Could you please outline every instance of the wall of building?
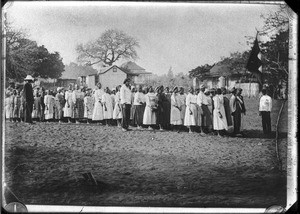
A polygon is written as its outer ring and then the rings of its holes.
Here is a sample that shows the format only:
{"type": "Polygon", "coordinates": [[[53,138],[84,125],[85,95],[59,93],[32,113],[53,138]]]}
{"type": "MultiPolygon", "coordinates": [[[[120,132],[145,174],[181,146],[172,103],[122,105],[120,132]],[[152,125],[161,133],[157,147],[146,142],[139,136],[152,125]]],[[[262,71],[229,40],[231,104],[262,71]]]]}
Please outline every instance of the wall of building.
{"type": "Polygon", "coordinates": [[[115,88],[118,85],[122,85],[124,80],[127,78],[127,74],[119,69],[120,68],[117,68],[115,73],[113,70],[113,69],[108,70],[106,73],[102,74],[99,75],[99,81],[102,85],[102,88],[107,87],[111,88],[115,88]]]}

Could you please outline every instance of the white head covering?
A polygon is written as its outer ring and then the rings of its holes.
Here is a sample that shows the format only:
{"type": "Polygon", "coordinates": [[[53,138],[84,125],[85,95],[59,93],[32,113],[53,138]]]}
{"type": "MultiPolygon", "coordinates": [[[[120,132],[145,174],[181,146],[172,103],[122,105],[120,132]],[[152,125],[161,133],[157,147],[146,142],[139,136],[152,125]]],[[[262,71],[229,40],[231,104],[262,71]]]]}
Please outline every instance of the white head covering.
{"type": "Polygon", "coordinates": [[[31,75],[27,75],[25,79],[23,80],[29,80],[34,81],[34,79],[31,75]]]}

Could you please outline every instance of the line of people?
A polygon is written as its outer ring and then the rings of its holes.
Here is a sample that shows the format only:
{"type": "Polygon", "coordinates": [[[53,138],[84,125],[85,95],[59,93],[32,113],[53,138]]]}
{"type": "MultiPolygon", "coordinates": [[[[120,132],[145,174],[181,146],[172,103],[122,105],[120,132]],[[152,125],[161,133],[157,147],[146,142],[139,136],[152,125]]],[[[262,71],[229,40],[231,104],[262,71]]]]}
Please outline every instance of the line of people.
{"type": "MultiPolygon", "coordinates": [[[[130,79],[125,79],[124,83],[111,90],[108,88],[102,89],[102,85],[99,82],[96,89],[82,88],[77,85],[73,86],[71,84],[67,90],[59,87],[57,91],[45,90],[42,88],[37,88],[33,90],[33,94],[32,111],[31,116],[33,120],[50,122],[51,121],[66,122],[70,123],[74,122],[79,123],[83,121],[90,123],[96,123],[108,125],[115,124],[124,131],[128,131],[130,125],[135,126],[139,129],[147,128],[150,130],[157,128],[160,130],[175,130],[179,132],[187,128],[190,133],[197,132],[205,134],[210,133],[215,133],[220,136],[226,135],[230,126],[234,126],[234,135],[241,135],[241,125],[242,115],[246,112],[243,98],[241,94],[243,90],[234,88],[230,91],[231,95],[229,98],[226,88],[208,89],[203,85],[198,89],[189,88],[187,95],[182,87],[174,87],[170,93],[169,87],[159,86],[155,88],[151,87],[141,87],[135,88],[130,86],[130,79]]],[[[6,118],[12,121],[24,121],[25,111],[23,91],[14,89],[7,91],[5,102],[6,118]]]]}

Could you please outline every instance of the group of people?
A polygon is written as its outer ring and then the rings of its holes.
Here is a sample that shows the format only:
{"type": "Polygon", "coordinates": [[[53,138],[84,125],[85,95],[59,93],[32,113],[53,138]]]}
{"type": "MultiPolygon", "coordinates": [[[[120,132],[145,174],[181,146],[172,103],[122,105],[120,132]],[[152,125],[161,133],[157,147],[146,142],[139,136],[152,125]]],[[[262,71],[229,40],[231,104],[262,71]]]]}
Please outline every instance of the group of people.
{"type": "MultiPolygon", "coordinates": [[[[79,123],[83,121],[109,125],[115,124],[124,131],[128,131],[130,126],[135,126],[139,129],[147,128],[150,130],[157,128],[160,130],[176,130],[179,132],[187,127],[189,133],[198,132],[205,134],[210,133],[214,133],[220,136],[227,135],[229,127],[233,126],[233,135],[242,135],[241,128],[242,115],[246,114],[245,104],[242,94],[242,89],[238,88],[233,88],[229,92],[224,88],[208,89],[202,84],[199,89],[189,88],[186,94],[183,87],[174,87],[171,91],[168,87],[160,86],[155,88],[151,87],[144,87],[140,86],[137,88],[130,86],[130,79],[125,79],[123,85],[120,85],[113,89],[106,88],[102,89],[101,83],[98,83],[96,89],[87,88],[83,88],[78,85],[70,85],[66,91],[64,88],[59,87],[56,91],[46,90],[39,88],[32,89],[31,85],[33,78],[29,76],[25,78],[26,83],[21,91],[11,88],[7,90],[5,104],[6,118],[12,121],[23,121],[31,123],[33,120],[42,121],[57,121],[60,123],[64,121],[70,123],[74,122],[79,123]]],[[[268,121],[266,127],[267,132],[269,132],[269,118],[268,114],[262,113],[263,120],[268,121]]]]}

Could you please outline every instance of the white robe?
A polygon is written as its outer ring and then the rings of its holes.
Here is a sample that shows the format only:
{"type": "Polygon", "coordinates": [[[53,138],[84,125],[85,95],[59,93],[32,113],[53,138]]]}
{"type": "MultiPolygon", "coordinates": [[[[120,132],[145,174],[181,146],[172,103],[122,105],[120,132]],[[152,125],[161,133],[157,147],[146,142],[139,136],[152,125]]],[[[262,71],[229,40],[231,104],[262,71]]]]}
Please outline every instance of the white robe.
{"type": "Polygon", "coordinates": [[[181,113],[178,107],[180,107],[180,103],[178,95],[173,93],[171,97],[171,107],[170,120],[170,124],[175,125],[181,125],[182,123],[181,117],[181,113]]]}
{"type": "Polygon", "coordinates": [[[103,119],[112,119],[113,117],[113,101],[110,94],[106,93],[102,95],[103,111],[103,119]],[[105,108],[106,105],[106,110],[105,108]]]}
{"type": "Polygon", "coordinates": [[[120,92],[117,92],[115,96],[115,104],[113,112],[113,119],[122,119],[122,109],[120,96],[120,92]]]}
{"type": "Polygon", "coordinates": [[[224,130],[222,129],[228,130],[228,128],[225,111],[224,106],[224,100],[223,96],[219,95],[215,95],[213,98],[214,105],[213,116],[213,129],[216,130],[224,130]]]}
{"type": "Polygon", "coordinates": [[[53,119],[54,108],[54,104],[55,100],[53,96],[51,95],[45,95],[44,99],[45,107],[45,118],[46,120],[51,119],[53,119]]]}
{"type": "Polygon", "coordinates": [[[95,101],[93,113],[92,120],[99,121],[99,120],[103,120],[103,107],[101,101],[102,103],[102,96],[104,93],[105,92],[101,89],[97,89],[96,91],[95,89],[94,98],[95,101]]]}
{"type": "Polygon", "coordinates": [[[146,105],[143,117],[143,124],[146,125],[151,125],[156,124],[156,114],[155,112],[151,110],[151,107],[157,99],[156,95],[153,93],[149,93],[145,95],[145,97],[146,105]]]}
{"type": "Polygon", "coordinates": [[[65,94],[65,99],[66,101],[63,114],[65,118],[66,117],[72,117],[73,109],[72,91],[66,91],[65,94]]]}
{"type": "Polygon", "coordinates": [[[184,123],[185,126],[196,126],[197,124],[197,115],[198,115],[196,103],[197,101],[197,95],[192,95],[194,94],[189,93],[186,98],[186,109],[184,123]]]}

